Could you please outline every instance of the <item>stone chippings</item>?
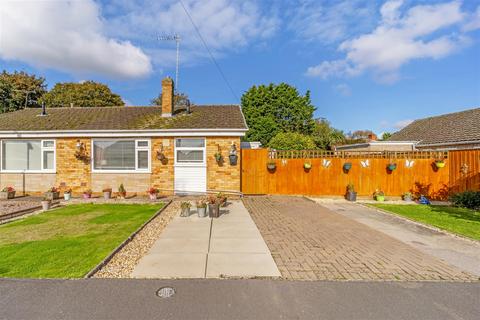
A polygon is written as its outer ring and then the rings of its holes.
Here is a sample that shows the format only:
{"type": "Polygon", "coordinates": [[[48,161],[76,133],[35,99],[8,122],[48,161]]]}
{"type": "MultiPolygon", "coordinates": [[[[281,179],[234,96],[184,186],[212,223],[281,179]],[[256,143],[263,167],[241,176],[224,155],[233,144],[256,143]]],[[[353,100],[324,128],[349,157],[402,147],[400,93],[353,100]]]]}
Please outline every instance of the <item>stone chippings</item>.
{"type": "Polygon", "coordinates": [[[447,264],[383,233],[335,213],[309,200],[298,197],[262,197],[244,197],[244,202],[270,250],[283,278],[294,280],[311,280],[416,281],[476,281],[476,277],[447,264]]]}
{"type": "Polygon", "coordinates": [[[93,278],[130,278],[132,272],[139,261],[149,250],[160,235],[166,226],[178,212],[180,208],[180,202],[174,201],[159,215],[148,224],[125,246],[101,269],[93,275],[93,278]]]}
{"type": "Polygon", "coordinates": [[[0,217],[12,213],[37,207],[40,205],[40,201],[36,201],[26,200],[25,201],[19,200],[1,200],[0,203],[0,217]]]}

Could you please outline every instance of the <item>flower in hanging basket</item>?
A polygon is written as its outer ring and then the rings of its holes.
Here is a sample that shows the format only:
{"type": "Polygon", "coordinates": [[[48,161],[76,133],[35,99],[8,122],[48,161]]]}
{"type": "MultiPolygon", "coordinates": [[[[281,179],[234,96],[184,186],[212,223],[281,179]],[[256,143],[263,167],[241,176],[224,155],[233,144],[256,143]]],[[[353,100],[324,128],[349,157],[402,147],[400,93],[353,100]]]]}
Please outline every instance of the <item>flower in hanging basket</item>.
{"type": "Polygon", "coordinates": [[[309,170],[313,167],[312,166],[311,162],[305,162],[303,166],[304,166],[304,169],[309,170]]]}
{"type": "Polygon", "coordinates": [[[216,152],[218,153],[214,153],[216,154],[214,155],[217,163],[219,163],[223,162],[223,157],[221,153],[220,152],[216,152]]]}
{"type": "Polygon", "coordinates": [[[436,160],[435,163],[436,167],[439,168],[443,168],[445,165],[445,161],[443,160],[436,160]]]}
{"type": "Polygon", "coordinates": [[[397,167],[397,164],[395,163],[390,163],[387,165],[387,169],[390,171],[394,171],[397,167]]]}
{"type": "Polygon", "coordinates": [[[349,171],[352,167],[352,163],[348,162],[346,162],[345,164],[344,162],[343,168],[345,171],[349,171]]]}
{"type": "Polygon", "coordinates": [[[267,169],[270,170],[275,170],[276,166],[276,162],[272,160],[268,162],[267,163],[267,169]]]}

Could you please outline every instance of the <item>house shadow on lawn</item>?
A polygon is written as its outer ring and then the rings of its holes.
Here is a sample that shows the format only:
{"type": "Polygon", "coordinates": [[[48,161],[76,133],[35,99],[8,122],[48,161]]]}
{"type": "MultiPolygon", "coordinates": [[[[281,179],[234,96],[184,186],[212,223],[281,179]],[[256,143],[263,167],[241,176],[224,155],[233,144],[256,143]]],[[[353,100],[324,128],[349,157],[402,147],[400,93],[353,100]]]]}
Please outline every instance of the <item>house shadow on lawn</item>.
{"type": "Polygon", "coordinates": [[[447,206],[439,206],[434,205],[430,206],[432,212],[435,212],[441,214],[447,214],[448,216],[449,217],[461,220],[467,220],[476,222],[480,222],[480,211],[476,211],[469,209],[455,207],[447,206]]]}

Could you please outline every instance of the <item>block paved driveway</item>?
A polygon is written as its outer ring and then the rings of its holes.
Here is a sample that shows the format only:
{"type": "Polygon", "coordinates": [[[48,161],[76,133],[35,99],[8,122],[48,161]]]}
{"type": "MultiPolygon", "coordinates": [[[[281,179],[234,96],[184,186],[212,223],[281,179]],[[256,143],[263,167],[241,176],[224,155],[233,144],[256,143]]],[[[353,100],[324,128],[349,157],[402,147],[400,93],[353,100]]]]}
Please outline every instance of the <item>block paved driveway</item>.
{"type": "Polygon", "coordinates": [[[332,211],[306,198],[282,196],[257,196],[244,198],[244,203],[251,214],[270,250],[283,278],[298,280],[441,280],[472,281],[478,279],[472,275],[462,271],[385,234],[332,211]]]}

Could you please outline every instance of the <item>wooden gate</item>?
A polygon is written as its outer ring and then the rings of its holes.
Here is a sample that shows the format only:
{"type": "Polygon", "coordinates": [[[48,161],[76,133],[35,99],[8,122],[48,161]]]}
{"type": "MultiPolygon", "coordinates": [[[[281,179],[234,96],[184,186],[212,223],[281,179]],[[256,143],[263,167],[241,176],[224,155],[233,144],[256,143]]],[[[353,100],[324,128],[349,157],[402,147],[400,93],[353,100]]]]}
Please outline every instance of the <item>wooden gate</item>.
{"type": "Polygon", "coordinates": [[[463,150],[461,151],[451,151],[449,156],[450,160],[450,187],[452,192],[459,192],[467,190],[473,190],[480,191],[480,150],[463,150]]]}

